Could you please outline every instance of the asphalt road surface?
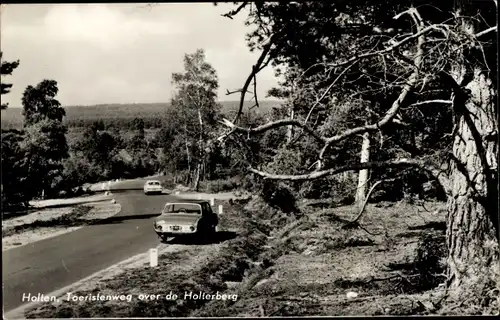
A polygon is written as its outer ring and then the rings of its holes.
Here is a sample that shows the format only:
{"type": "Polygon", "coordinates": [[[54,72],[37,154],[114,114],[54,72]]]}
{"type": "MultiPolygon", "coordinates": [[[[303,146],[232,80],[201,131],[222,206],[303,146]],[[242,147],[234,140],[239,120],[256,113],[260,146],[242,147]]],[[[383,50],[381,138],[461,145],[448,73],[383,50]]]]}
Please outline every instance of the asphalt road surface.
{"type": "Polygon", "coordinates": [[[141,180],[118,182],[112,189],[114,197],[121,206],[121,212],[105,224],[99,224],[85,227],[75,231],[3,252],[3,291],[4,313],[27,303],[22,301],[23,293],[35,295],[42,293],[46,294],[71,284],[94,273],[137,254],[143,253],[159,244],[158,238],[152,229],[152,219],[159,214],[166,201],[176,199],[170,195],[144,196],[142,189],[145,180],[141,180]]]}

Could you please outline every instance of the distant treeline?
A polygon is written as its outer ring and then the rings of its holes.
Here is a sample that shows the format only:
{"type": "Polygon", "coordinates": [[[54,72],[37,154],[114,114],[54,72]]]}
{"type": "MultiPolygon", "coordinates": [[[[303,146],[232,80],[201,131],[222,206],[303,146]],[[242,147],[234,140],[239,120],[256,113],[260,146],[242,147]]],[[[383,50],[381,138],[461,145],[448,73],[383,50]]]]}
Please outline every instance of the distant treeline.
{"type": "MultiPolygon", "coordinates": [[[[146,129],[162,127],[163,122],[168,118],[165,111],[170,107],[170,103],[150,103],[148,104],[107,104],[87,106],[71,106],[65,107],[66,115],[63,122],[68,128],[83,127],[88,127],[97,121],[102,122],[106,129],[111,127],[128,130],[133,128],[133,123],[134,119],[138,118],[143,120],[146,129]]],[[[10,108],[2,111],[1,116],[1,128],[5,130],[12,129],[20,129],[23,123],[22,108],[10,108]]],[[[234,101],[225,101],[220,103],[222,104],[222,112],[227,115],[233,114],[238,108],[240,102],[234,101]]],[[[259,103],[260,107],[252,109],[260,113],[266,113],[274,107],[281,103],[277,101],[263,101],[259,103]]],[[[247,109],[247,104],[244,109],[247,109]]]]}

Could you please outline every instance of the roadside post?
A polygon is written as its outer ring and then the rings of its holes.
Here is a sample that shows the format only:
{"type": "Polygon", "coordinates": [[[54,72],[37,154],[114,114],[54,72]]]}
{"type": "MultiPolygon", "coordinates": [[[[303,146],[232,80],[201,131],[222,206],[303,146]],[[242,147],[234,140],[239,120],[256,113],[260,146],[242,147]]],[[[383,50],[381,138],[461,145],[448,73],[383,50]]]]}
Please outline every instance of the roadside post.
{"type": "Polygon", "coordinates": [[[213,198],[211,198],[210,201],[211,206],[214,206],[215,204],[215,199],[213,198]]]}
{"type": "Polygon", "coordinates": [[[221,203],[218,207],[218,212],[219,214],[223,214],[223,206],[221,203]]]}
{"type": "Polygon", "coordinates": [[[158,250],[157,248],[153,248],[149,250],[150,262],[150,267],[154,267],[158,266],[158,250]]]}

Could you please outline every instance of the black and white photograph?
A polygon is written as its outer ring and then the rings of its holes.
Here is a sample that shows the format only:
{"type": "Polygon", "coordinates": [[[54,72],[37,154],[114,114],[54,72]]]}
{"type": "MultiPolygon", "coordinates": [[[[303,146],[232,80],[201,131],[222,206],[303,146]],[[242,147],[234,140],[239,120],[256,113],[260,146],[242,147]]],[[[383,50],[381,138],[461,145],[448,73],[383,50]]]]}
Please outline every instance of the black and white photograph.
{"type": "Polygon", "coordinates": [[[218,318],[429,316],[498,316],[500,312],[498,65],[498,9],[496,0],[325,0],[321,1],[289,1],[109,3],[2,3],[0,24],[1,72],[1,176],[3,319],[96,318],[218,318]]]}

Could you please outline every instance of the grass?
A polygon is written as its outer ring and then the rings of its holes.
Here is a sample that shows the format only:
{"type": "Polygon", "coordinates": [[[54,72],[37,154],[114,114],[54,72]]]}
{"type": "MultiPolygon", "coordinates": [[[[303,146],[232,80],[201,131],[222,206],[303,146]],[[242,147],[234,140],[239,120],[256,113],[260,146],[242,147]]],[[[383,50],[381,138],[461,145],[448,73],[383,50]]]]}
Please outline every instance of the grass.
{"type": "MultiPolygon", "coordinates": [[[[440,248],[444,247],[443,229],[438,227],[445,217],[432,215],[421,208],[402,203],[379,208],[370,204],[361,221],[361,228],[343,228],[346,222],[356,216],[356,209],[348,206],[333,208],[325,206],[321,209],[313,208],[307,202],[300,207],[304,214],[297,218],[288,220],[284,227],[271,229],[271,240],[266,245],[267,250],[261,253],[259,260],[275,261],[260,271],[245,278],[238,291],[241,299],[231,305],[214,302],[196,311],[192,316],[249,316],[322,316],[427,314],[431,294],[440,293],[436,288],[443,278],[435,274],[443,271],[442,259],[446,254],[440,248]],[[358,292],[358,297],[354,299],[345,298],[348,291],[358,292]]],[[[262,204],[253,203],[258,212],[263,212],[262,204]]],[[[433,207],[441,207],[443,203],[433,203],[433,207]]]]}

